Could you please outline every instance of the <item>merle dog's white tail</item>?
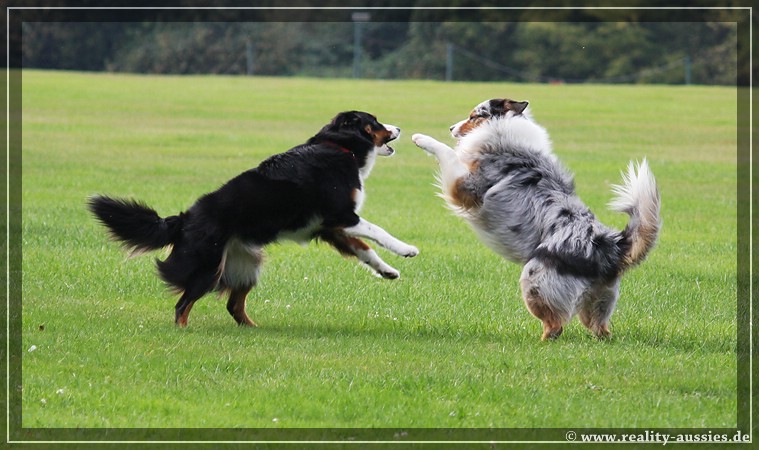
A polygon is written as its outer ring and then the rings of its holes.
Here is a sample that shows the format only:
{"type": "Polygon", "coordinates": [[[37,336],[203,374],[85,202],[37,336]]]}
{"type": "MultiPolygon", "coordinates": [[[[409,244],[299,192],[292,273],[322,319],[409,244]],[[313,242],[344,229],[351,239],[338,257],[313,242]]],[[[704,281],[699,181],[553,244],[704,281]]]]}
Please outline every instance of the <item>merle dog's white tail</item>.
{"type": "Polygon", "coordinates": [[[630,219],[626,227],[622,232],[629,246],[623,256],[623,270],[633,266],[643,261],[648,253],[655,245],[661,225],[660,210],[660,196],[655,178],[644,158],[637,166],[631,161],[628,167],[627,173],[622,172],[623,184],[614,186],[613,191],[616,196],[608,205],[612,210],[628,214],[630,219]]]}

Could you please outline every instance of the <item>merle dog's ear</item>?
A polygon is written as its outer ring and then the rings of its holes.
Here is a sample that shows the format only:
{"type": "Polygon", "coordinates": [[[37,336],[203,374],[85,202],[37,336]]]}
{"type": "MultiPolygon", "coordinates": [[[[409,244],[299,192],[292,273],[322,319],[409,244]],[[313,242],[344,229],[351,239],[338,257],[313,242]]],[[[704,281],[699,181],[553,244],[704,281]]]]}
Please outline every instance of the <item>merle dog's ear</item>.
{"type": "Polygon", "coordinates": [[[506,103],[507,103],[506,108],[507,110],[511,110],[515,112],[515,114],[522,114],[527,107],[529,103],[526,101],[517,102],[517,101],[508,100],[506,103]]]}
{"type": "Polygon", "coordinates": [[[510,111],[511,111],[516,115],[522,114],[528,105],[527,101],[518,102],[513,100],[507,99],[495,99],[490,101],[490,109],[494,116],[504,115],[510,111]]]}

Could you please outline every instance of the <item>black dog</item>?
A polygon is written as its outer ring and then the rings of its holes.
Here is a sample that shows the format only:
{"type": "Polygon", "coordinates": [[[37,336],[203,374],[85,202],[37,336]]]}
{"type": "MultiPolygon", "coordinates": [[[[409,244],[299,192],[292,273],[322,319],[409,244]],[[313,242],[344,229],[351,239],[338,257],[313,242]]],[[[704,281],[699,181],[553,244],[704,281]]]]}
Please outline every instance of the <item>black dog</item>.
{"type": "Polygon", "coordinates": [[[386,144],[399,136],[400,128],[379,123],[374,116],[364,112],[342,112],[306,143],[266,159],[260,165],[237,176],[215,191],[203,196],[188,210],[178,215],[162,218],[151,208],[137,201],[95,196],[89,199],[89,210],[109,229],[113,237],[137,253],[174,246],[166,261],[157,261],[159,274],[164,281],[182,295],[175,307],[175,323],[185,327],[194,302],[210,291],[229,291],[227,309],[239,325],[255,326],[246,313],[246,296],[257,283],[265,245],[283,239],[305,242],[317,238],[329,243],[344,255],[354,256],[385,278],[398,278],[399,272],[385,263],[361,238],[367,238],[403,257],[418,255],[418,249],[402,242],[357,215],[364,198],[363,181],[368,176],[377,155],[390,156],[395,151],[386,144]]]}

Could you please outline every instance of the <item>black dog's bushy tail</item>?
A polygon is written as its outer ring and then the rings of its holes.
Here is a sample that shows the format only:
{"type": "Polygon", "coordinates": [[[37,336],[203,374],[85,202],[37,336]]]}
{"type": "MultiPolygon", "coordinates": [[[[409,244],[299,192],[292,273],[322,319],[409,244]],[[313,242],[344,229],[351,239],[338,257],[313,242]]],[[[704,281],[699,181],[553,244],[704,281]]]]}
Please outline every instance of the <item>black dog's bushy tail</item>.
{"type": "Polygon", "coordinates": [[[132,200],[110,198],[106,196],[94,196],[88,199],[88,208],[97,218],[104,225],[109,229],[112,237],[122,242],[135,253],[139,253],[162,248],[177,241],[183,220],[182,215],[162,218],[154,210],[143,203],[132,200]]]}

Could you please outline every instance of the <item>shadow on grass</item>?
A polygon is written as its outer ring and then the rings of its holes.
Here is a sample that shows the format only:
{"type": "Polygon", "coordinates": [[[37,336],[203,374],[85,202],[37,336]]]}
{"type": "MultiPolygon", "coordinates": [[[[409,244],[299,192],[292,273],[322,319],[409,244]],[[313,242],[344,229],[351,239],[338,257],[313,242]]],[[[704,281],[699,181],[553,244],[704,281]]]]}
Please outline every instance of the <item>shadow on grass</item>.
{"type": "Polygon", "coordinates": [[[354,320],[342,322],[333,321],[309,322],[298,321],[291,323],[276,321],[261,323],[255,328],[239,327],[232,323],[227,324],[216,322],[191,327],[192,332],[217,337],[225,335],[239,337],[247,334],[296,341],[321,338],[340,339],[360,339],[367,338],[439,345],[442,341],[453,344],[522,346],[528,348],[556,346],[561,347],[589,348],[596,347],[607,349],[612,347],[620,351],[645,348],[658,349],[662,352],[691,353],[724,353],[735,352],[735,342],[715,336],[697,336],[690,330],[680,333],[660,327],[654,328],[637,324],[627,328],[618,326],[610,338],[596,339],[576,321],[571,322],[559,338],[549,341],[540,341],[540,323],[531,321],[526,324],[500,330],[494,326],[468,327],[454,324],[432,323],[361,323],[354,320]]]}

